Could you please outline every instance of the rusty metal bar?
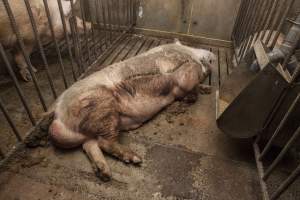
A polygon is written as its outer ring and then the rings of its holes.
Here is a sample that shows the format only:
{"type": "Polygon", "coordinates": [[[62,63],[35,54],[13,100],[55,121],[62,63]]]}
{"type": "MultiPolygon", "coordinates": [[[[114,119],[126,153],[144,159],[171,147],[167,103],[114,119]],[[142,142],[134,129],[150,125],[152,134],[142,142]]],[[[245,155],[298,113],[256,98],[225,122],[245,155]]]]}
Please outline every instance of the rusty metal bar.
{"type": "Polygon", "coordinates": [[[53,80],[49,71],[49,67],[48,63],[43,46],[38,32],[35,20],[33,16],[32,9],[31,11],[31,6],[28,0],[24,0],[27,10],[32,27],[35,40],[36,44],[38,44],[38,47],[44,64],[46,72],[47,79],[48,79],[53,96],[56,100],[57,96],[57,94],[55,90],[53,80]]]}
{"type": "Polygon", "coordinates": [[[283,26],[287,16],[293,5],[295,1],[296,0],[291,0],[288,4],[280,21],[280,24],[279,25],[276,33],[271,44],[271,48],[272,50],[275,46],[278,39],[280,35],[280,32],[283,26]]]}
{"type": "Polygon", "coordinates": [[[15,73],[14,73],[9,61],[4,50],[3,46],[0,43],[0,52],[2,59],[4,62],[6,68],[9,74],[13,81],[15,87],[22,103],[30,120],[32,124],[32,125],[36,125],[36,122],[29,107],[25,97],[21,88],[16,77],[15,73]]]}
{"type": "Polygon", "coordinates": [[[263,159],[266,154],[267,154],[271,147],[275,139],[285,124],[290,115],[296,107],[297,104],[300,98],[300,94],[298,94],[298,95],[289,108],[287,112],[283,118],[280,122],[277,128],[271,138],[268,142],[264,149],[263,150],[259,158],[261,160],[263,159]]]}
{"type": "Polygon", "coordinates": [[[121,13],[120,8],[120,0],[116,0],[117,2],[116,7],[116,11],[118,24],[118,28],[120,32],[122,32],[121,25],[120,17],[121,19],[120,15],[120,11],[121,13]]]}
{"type": "Polygon", "coordinates": [[[279,198],[284,191],[295,181],[298,176],[299,178],[300,172],[300,165],[298,165],[298,166],[292,173],[279,187],[275,193],[271,196],[271,200],[275,200],[279,198]]]}
{"type": "Polygon", "coordinates": [[[110,2],[109,4],[110,0],[107,0],[106,3],[107,3],[107,7],[108,21],[110,32],[110,37],[112,43],[112,41],[114,36],[113,32],[112,19],[111,11],[110,2]]]}
{"type": "Polygon", "coordinates": [[[33,66],[32,65],[29,57],[26,52],[24,42],[22,37],[18,29],[16,21],[10,6],[8,2],[8,0],[3,0],[3,3],[5,7],[7,14],[9,18],[10,24],[13,31],[17,38],[18,43],[21,49],[22,54],[24,58],[28,68],[34,84],[36,90],[44,111],[47,111],[47,107],[44,99],[42,95],[41,90],[37,82],[37,80],[33,70],[33,66]]]}
{"type": "Polygon", "coordinates": [[[275,168],[278,164],[283,158],[284,156],[290,148],[298,138],[300,135],[300,127],[298,127],[298,128],[291,138],[289,140],[287,143],[276,158],[272,163],[268,169],[266,171],[263,177],[264,180],[267,180],[270,175],[275,168]]]}
{"type": "Polygon", "coordinates": [[[105,27],[107,32],[108,29],[109,31],[109,39],[111,45],[112,42],[112,30],[110,22],[110,17],[109,17],[110,15],[108,7],[109,7],[108,2],[107,0],[102,0],[102,10],[104,18],[104,23],[106,27],[105,27]],[[105,8],[107,8],[107,12],[105,10],[105,8]],[[106,15],[107,14],[107,21],[106,19],[106,15]]]}
{"type": "Polygon", "coordinates": [[[19,132],[16,127],[9,114],[4,105],[4,104],[0,98],[0,109],[4,115],[7,121],[11,127],[13,131],[13,132],[16,137],[18,141],[22,141],[22,137],[21,137],[19,132]]]}
{"type": "MultiPolygon", "coordinates": [[[[107,29],[108,31],[106,22],[106,18],[105,14],[106,16],[105,9],[104,0],[101,1],[101,6],[102,14],[103,24],[105,35],[105,40],[106,48],[108,47],[108,43],[107,38],[109,38],[108,34],[107,33],[107,29]]],[[[98,3],[98,7],[100,7],[100,3],[98,3]]]]}
{"type": "Polygon", "coordinates": [[[245,10],[243,9],[245,9],[247,4],[246,3],[245,1],[247,0],[242,0],[240,5],[236,20],[234,26],[232,33],[232,38],[235,38],[236,34],[236,33],[239,29],[241,24],[241,22],[243,18],[244,17],[242,17],[245,10]]]}
{"type": "Polygon", "coordinates": [[[64,16],[64,11],[63,9],[61,0],[57,0],[60,13],[62,23],[63,27],[64,36],[65,38],[68,50],[69,58],[71,62],[71,67],[74,81],[77,81],[77,75],[76,77],[75,67],[74,67],[75,65],[72,52],[70,40],[68,35],[67,28],[64,16]]]}
{"type": "Polygon", "coordinates": [[[61,70],[64,83],[66,90],[68,87],[68,85],[65,73],[65,71],[63,63],[61,54],[57,41],[55,34],[54,29],[51,18],[50,10],[49,9],[48,2],[47,0],[43,0],[44,5],[47,18],[48,18],[48,22],[51,33],[52,39],[54,43],[55,47],[59,62],[59,65],[61,70]]]}
{"type": "MultiPolygon", "coordinates": [[[[103,33],[102,35],[101,30],[103,26],[101,24],[100,13],[99,8],[100,4],[99,6],[99,0],[95,0],[94,3],[95,1],[95,7],[96,17],[96,21],[98,28],[98,40],[101,40],[102,42],[103,33]]],[[[106,46],[107,48],[106,34],[105,30],[104,32],[104,38],[106,46]]],[[[100,43],[100,53],[104,52],[103,51],[103,48],[101,47],[103,47],[100,43]]]]}
{"type": "MultiPolygon", "coordinates": [[[[92,43],[94,44],[96,43],[95,36],[95,30],[93,20],[93,16],[92,18],[91,13],[90,16],[91,29],[92,43]]],[[[92,8],[90,2],[91,1],[86,1],[88,8],[90,14],[91,12],[92,14],[92,8]]],[[[96,49],[96,45],[94,49],[93,47],[94,60],[92,60],[92,63],[95,59],[96,61],[97,56],[96,49]]]]}

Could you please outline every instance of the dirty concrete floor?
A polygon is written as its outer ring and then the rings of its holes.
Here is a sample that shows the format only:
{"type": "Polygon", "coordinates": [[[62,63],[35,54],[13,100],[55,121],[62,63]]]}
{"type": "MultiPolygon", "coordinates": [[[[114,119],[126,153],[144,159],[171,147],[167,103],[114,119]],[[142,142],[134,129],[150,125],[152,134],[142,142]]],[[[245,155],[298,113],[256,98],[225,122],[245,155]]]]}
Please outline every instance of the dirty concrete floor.
{"type": "MultiPolygon", "coordinates": [[[[197,200],[255,200],[261,199],[259,182],[251,144],[249,141],[236,141],[221,133],[215,122],[216,113],[215,102],[215,93],[208,95],[200,95],[196,103],[189,105],[182,102],[176,102],[159,114],[152,120],[137,130],[121,133],[121,143],[126,144],[143,158],[143,162],[141,166],[126,165],[111,157],[106,155],[107,160],[111,168],[113,175],[112,182],[103,182],[97,178],[87,158],[80,148],[63,152],[50,144],[34,149],[25,149],[0,175],[0,199],[11,200],[64,200],[68,199],[77,200],[87,199],[92,200],[96,199],[119,200],[145,200],[149,199],[160,200],[186,199],[197,200]]],[[[119,60],[114,57],[132,56],[153,47],[166,42],[157,39],[134,36],[126,47],[120,53],[114,52],[104,61],[103,66],[119,60]]],[[[223,68],[219,71],[224,73],[223,79],[228,69],[227,55],[228,49],[210,48],[219,55],[224,55],[218,61],[223,68]]],[[[217,67],[213,73],[211,82],[216,90],[219,77],[217,67]]],[[[117,48],[122,48],[122,44],[117,48]]]]}

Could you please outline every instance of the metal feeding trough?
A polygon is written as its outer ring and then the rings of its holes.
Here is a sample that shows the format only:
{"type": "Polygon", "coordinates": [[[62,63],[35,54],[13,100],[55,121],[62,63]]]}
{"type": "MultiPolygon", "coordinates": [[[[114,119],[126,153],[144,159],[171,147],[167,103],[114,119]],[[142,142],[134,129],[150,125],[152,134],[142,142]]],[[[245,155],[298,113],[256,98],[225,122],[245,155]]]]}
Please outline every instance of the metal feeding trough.
{"type": "MultiPolygon", "coordinates": [[[[242,59],[238,66],[223,84],[220,88],[219,103],[221,110],[219,113],[217,120],[218,127],[225,133],[235,138],[250,138],[259,134],[263,138],[269,138],[275,131],[281,118],[287,120],[287,118],[296,119],[300,120],[300,115],[298,103],[300,88],[297,82],[300,69],[299,63],[290,61],[300,37],[300,26],[299,28],[300,15],[294,23],[281,47],[269,52],[260,40],[255,43],[252,49],[250,49],[244,59],[242,59]],[[284,65],[279,64],[282,60],[284,65]],[[289,117],[293,114],[293,118],[289,117]]],[[[299,125],[299,122],[287,123],[292,127],[286,128],[286,136],[293,133],[299,125]]]]}

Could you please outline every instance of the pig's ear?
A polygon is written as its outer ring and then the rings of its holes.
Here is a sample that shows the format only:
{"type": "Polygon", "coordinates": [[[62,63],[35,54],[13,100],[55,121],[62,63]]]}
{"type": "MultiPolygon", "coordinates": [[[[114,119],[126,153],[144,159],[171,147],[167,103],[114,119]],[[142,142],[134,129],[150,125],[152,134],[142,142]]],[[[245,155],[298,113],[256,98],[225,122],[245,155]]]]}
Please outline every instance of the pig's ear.
{"type": "Polygon", "coordinates": [[[174,43],[178,45],[182,45],[178,38],[175,38],[174,41],[174,43]]]}

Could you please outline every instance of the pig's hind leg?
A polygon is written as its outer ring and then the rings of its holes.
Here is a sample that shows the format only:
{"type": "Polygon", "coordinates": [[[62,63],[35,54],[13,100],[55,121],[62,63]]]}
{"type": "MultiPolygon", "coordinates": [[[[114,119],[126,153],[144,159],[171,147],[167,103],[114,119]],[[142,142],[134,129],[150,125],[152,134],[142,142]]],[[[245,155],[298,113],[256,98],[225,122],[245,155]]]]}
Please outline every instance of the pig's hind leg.
{"type": "Polygon", "coordinates": [[[93,168],[98,176],[103,180],[106,181],[110,180],[111,176],[111,172],[109,167],[100,148],[98,147],[98,143],[96,139],[92,139],[87,141],[82,145],[83,149],[87,155],[90,160],[93,167],[93,168]]]}

